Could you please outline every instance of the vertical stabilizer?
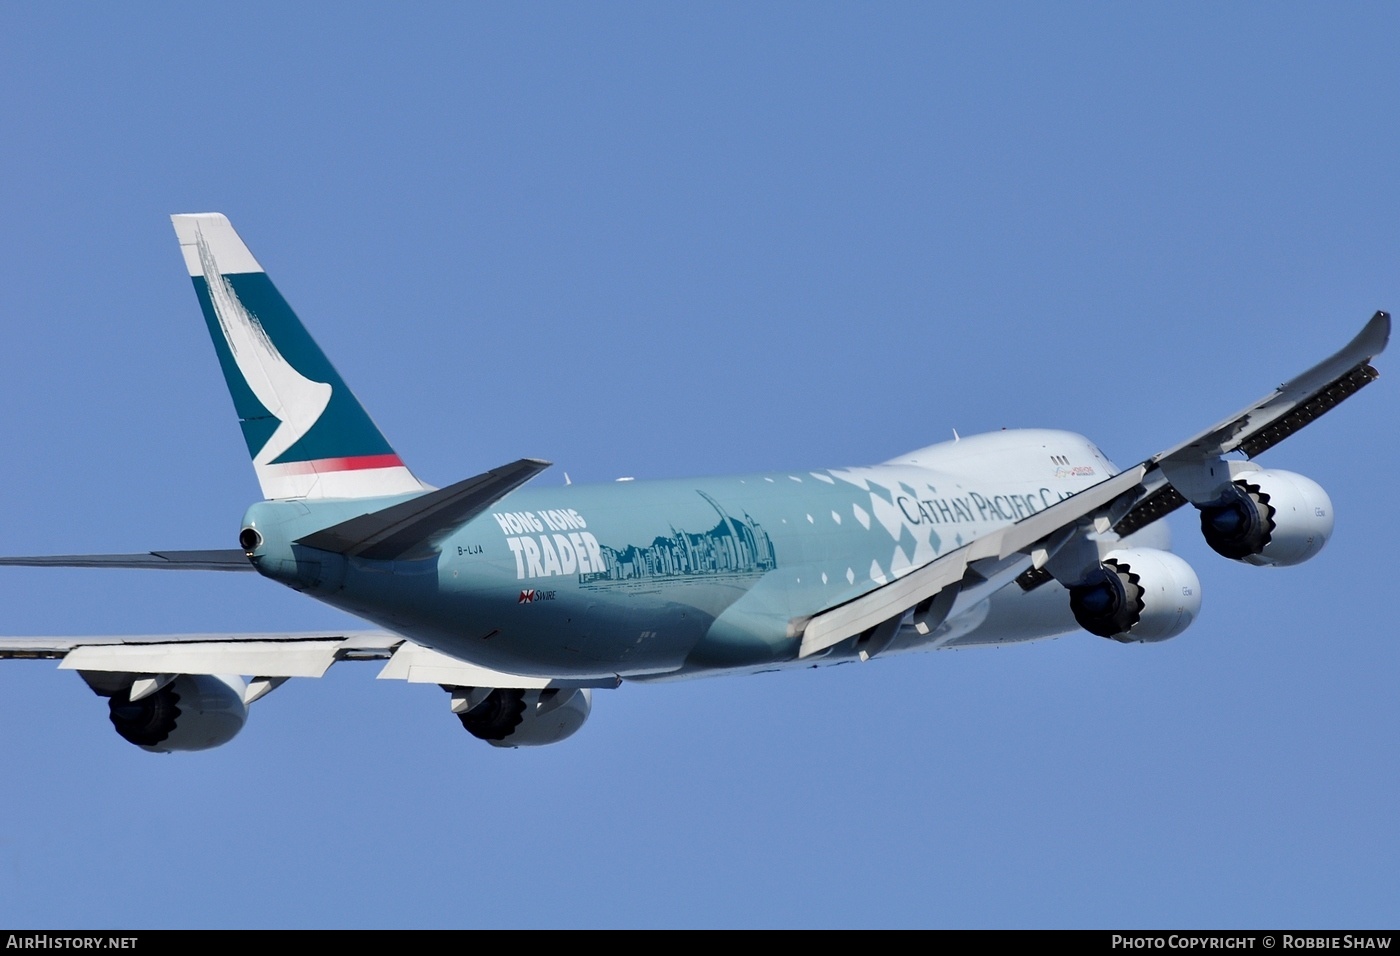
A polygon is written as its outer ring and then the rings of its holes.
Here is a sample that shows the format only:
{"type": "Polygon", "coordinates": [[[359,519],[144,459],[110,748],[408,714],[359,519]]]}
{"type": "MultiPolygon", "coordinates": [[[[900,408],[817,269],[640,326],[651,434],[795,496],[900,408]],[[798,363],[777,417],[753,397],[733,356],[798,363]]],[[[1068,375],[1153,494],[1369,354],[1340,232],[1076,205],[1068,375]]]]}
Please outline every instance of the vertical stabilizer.
{"type": "Polygon", "coordinates": [[[263,493],[267,499],[310,498],[354,498],[403,494],[426,490],[397,456],[222,213],[172,215],[173,224],[228,386],[263,493]]]}

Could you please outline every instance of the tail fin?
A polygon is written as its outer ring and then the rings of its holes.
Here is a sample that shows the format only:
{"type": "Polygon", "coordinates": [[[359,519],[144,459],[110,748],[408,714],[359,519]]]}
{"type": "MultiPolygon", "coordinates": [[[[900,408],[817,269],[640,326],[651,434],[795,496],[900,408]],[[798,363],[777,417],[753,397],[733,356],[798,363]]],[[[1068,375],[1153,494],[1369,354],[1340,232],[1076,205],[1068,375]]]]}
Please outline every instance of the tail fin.
{"type": "Polygon", "coordinates": [[[426,489],[402,463],[222,213],[172,215],[172,221],[239,419],[264,496],[269,499],[371,497],[418,492],[426,489]]]}

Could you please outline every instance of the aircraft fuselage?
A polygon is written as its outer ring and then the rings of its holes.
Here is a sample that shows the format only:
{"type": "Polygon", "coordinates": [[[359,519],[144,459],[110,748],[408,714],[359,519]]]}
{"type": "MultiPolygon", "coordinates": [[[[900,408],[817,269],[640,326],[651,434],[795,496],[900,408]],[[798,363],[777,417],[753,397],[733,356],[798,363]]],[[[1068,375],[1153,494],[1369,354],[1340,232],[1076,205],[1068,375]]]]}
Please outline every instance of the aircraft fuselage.
{"type": "MultiPolygon", "coordinates": [[[[385,500],[261,502],[244,519],[263,539],[252,559],[261,573],[435,649],[506,673],[581,678],[672,676],[790,662],[797,658],[801,624],[811,615],[859,596],[999,527],[1018,521],[1106,478],[1117,471],[1090,441],[1071,432],[1032,430],[993,433],[936,445],[878,466],[709,478],[520,488],[451,535],[432,559],[389,562],[349,558],[292,543],[318,529],[385,505],[385,500]]],[[[947,641],[951,629],[968,625],[954,614],[941,629],[925,635],[902,631],[898,651],[947,641]]],[[[1042,627],[1015,632],[1022,641],[1075,629],[1068,612],[1041,616],[1042,627]]],[[[987,606],[971,610],[966,602],[957,610],[985,618],[987,606]]]]}

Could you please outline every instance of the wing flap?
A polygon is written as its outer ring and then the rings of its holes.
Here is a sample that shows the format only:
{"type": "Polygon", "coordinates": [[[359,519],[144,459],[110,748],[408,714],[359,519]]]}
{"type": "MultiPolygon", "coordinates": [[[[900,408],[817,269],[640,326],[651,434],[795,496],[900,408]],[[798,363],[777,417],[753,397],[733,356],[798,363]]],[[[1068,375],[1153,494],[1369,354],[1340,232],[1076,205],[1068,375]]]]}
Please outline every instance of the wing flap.
{"type": "Polygon", "coordinates": [[[65,656],[58,668],[68,670],[155,674],[237,674],[271,678],[321,677],[337,659],[340,642],[335,640],[308,640],[293,642],[267,642],[255,641],[170,644],[150,644],[88,645],[76,647],[65,656]]]}
{"type": "Polygon", "coordinates": [[[894,581],[851,601],[814,616],[805,627],[799,651],[799,658],[808,657],[898,616],[944,588],[961,580],[966,570],[968,559],[966,546],[944,556],[894,581]]]}
{"type": "Polygon", "coordinates": [[[614,688],[620,684],[620,679],[615,677],[592,679],[566,679],[512,674],[498,671],[457,659],[420,645],[405,642],[397,648],[390,660],[378,675],[378,679],[401,680],[411,683],[426,683],[460,687],[487,687],[511,689],[588,688],[614,688]]]}

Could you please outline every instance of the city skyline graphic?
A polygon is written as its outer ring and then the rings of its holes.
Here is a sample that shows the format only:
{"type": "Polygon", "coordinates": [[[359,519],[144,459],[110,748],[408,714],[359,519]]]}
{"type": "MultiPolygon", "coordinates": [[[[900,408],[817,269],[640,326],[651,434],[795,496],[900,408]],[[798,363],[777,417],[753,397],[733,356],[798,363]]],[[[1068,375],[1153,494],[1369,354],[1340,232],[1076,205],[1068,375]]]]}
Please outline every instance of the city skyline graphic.
{"type": "Polygon", "coordinates": [[[597,585],[642,581],[653,578],[708,577],[719,575],[758,576],[777,567],[776,555],[771,539],[758,522],[745,512],[742,519],[730,515],[714,498],[702,491],[696,491],[716,512],[719,519],[714,528],[694,534],[671,526],[669,535],[656,537],[647,545],[630,544],[620,548],[599,544],[607,570],[580,574],[579,583],[597,585]]]}

